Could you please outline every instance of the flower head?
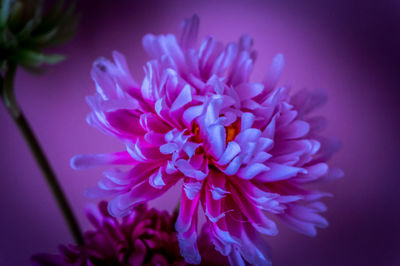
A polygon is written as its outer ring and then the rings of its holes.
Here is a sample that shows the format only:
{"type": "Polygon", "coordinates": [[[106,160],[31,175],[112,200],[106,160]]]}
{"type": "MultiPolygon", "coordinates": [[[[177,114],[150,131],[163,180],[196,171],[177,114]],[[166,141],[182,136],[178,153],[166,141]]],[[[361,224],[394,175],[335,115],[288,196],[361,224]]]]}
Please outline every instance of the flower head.
{"type": "Polygon", "coordinates": [[[85,233],[85,246],[63,245],[59,247],[60,255],[40,254],[33,256],[32,261],[34,265],[173,265],[185,265],[184,261],[179,252],[178,242],[174,228],[174,217],[170,216],[167,212],[160,212],[154,209],[148,210],[144,205],[140,205],[135,208],[134,212],[120,220],[110,216],[107,210],[107,203],[101,202],[97,208],[93,208],[87,212],[88,218],[93,225],[95,229],[85,233]]]}
{"type": "Polygon", "coordinates": [[[179,39],[172,34],[156,36],[149,34],[143,38],[143,45],[151,60],[146,64],[144,81],[139,85],[130,74],[125,59],[121,54],[113,52],[115,64],[105,59],[96,60],[91,74],[96,84],[97,94],[86,98],[93,111],[88,117],[88,123],[105,133],[117,137],[126,144],[126,151],[111,154],[81,155],[72,159],[73,168],[84,168],[100,165],[130,165],[130,171],[108,170],[97,188],[88,191],[89,196],[112,197],[107,209],[114,216],[128,215],[136,205],[160,196],[179,181],[183,179],[180,211],[175,225],[179,238],[181,253],[189,263],[199,263],[201,259],[197,246],[197,214],[200,204],[204,210],[213,245],[220,253],[228,257],[231,263],[243,265],[244,260],[252,264],[265,265],[270,263],[263,235],[276,235],[278,231],[275,221],[280,219],[297,231],[312,236],[316,234],[316,227],[326,227],[328,222],[318,214],[327,208],[318,200],[329,194],[304,187],[308,184],[341,176],[341,170],[329,168],[326,162],[337,148],[337,144],[319,136],[325,120],[311,115],[312,111],[326,101],[326,96],[322,90],[310,91],[303,90],[291,97],[286,87],[275,87],[284,64],[282,54],[276,55],[263,83],[250,82],[250,76],[256,56],[250,36],[242,36],[238,43],[230,43],[225,46],[218,42],[211,36],[205,38],[197,50],[196,43],[199,21],[196,15],[183,22],[179,39]]]}

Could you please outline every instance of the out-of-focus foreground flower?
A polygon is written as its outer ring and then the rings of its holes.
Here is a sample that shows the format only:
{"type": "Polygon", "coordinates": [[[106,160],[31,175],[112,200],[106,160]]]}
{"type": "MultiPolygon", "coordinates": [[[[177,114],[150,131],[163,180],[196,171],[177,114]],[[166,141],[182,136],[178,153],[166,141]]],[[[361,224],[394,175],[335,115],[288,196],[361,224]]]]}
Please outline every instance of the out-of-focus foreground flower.
{"type": "Polygon", "coordinates": [[[326,123],[322,117],[312,115],[312,111],[326,102],[326,96],[322,90],[312,91],[303,90],[290,97],[288,87],[275,87],[284,64],[282,55],[276,55],[263,83],[250,82],[250,76],[256,56],[250,36],[242,36],[238,43],[230,43],[224,46],[211,36],[205,38],[197,50],[196,43],[199,21],[197,15],[183,22],[179,39],[172,34],[156,36],[149,34],[143,38],[143,46],[151,59],[145,67],[145,76],[140,86],[132,77],[125,59],[121,54],[113,52],[115,64],[105,59],[96,60],[91,74],[96,84],[97,94],[86,98],[93,111],[88,117],[88,123],[105,133],[117,137],[126,144],[126,151],[109,154],[83,155],[73,158],[72,167],[79,169],[101,165],[131,165],[129,172],[116,169],[106,171],[98,187],[87,192],[90,197],[112,197],[107,209],[114,216],[126,216],[136,205],[160,196],[179,181],[183,180],[180,211],[176,224],[181,252],[187,262],[195,264],[200,263],[201,259],[197,246],[197,214],[200,203],[206,215],[212,243],[218,251],[229,258],[232,265],[243,265],[246,261],[251,264],[268,265],[270,261],[264,235],[276,235],[278,231],[275,221],[280,220],[301,233],[312,236],[316,235],[316,227],[326,227],[328,223],[319,213],[325,211],[326,207],[319,199],[330,194],[307,188],[308,184],[334,179],[343,175],[339,169],[329,168],[326,162],[338,147],[337,143],[318,135],[326,123]]]}
{"type": "Polygon", "coordinates": [[[54,64],[64,59],[64,56],[56,54],[47,54],[43,53],[43,48],[55,45],[63,42],[71,38],[74,33],[77,22],[74,15],[74,4],[64,5],[62,1],[57,1],[47,13],[43,1],[35,0],[26,1],[18,0],[2,0],[0,3],[0,70],[4,70],[6,62],[12,62],[23,66],[29,69],[36,69],[43,64],[54,64]]]}
{"type": "MultiPolygon", "coordinates": [[[[118,219],[109,215],[106,202],[100,202],[98,208],[92,208],[87,213],[87,217],[96,229],[85,233],[85,246],[79,246],[71,245],[65,246],[63,245],[59,247],[60,255],[44,254],[37,254],[32,257],[32,265],[46,265],[186,265],[183,258],[179,252],[178,240],[174,228],[174,222],[176,218],[169,215],[166,211],[162,212],[152,209],[148,210],[145,205],[138,205],[131,214],[121,219],[118,219]]],[[[213,254],[211,263],[219,263],[224,262],[221,256],[213,254]]],[[[207,234],[204,234],[202,243],[207,244],[207,234]]],[[[207,248],[204,244],[204,250],[207,254],[207,248]]]]}

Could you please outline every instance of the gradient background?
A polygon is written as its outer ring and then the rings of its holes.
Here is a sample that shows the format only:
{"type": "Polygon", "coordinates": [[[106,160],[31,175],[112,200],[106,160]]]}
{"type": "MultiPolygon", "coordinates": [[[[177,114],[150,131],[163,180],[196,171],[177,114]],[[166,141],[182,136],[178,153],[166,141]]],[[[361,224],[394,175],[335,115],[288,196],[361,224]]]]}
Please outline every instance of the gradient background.
{"type": "MultiPolygon", "coordinates": [[[[275,54],[280,51],[285,55],[286,65],[280,84],[291,84],[294,89],[324,87],[328,92],[330,101],[320,112],[328,117],[330,124],[325,134],[342,139],[343,148],[332,161],[332,165],[339,166],[345,171],[345,178],[325,186],[325,190],[335,194],[335,198],[326,200],[330,210],[325,214],[331,225],[320,232],[316,238],[308,238],[289,230],[281,224],[279,236],[269,238],[275,265],[400,265],[400,177],[399,146],[400,46],[400,2],[372,1],[291,1],[201,1],[196,2],[182,1],[115,1],[97,0],[79,2],[82,15],[80,27],[75,39],[56,51],[68,54],[69,60],[50,69],[46,75],[34,76],[20,70],[17,75],[16,86],[17,97],[47,154],[83,227],[90,228],[82,212],[88,200],[83,197],[83,190],[95,185],[101,174],[101,169],[74,172],[68,164],[74,154],[118,151],[124,147],[116,140],[102,134],[84,123],[89,109],[85,102],[85,96],[95,91],[89,74],[92,62],[99,56],[110,57],[113,49],[126,53],[132,72],[138,81],[143,77],[142,67],[146,60],[141,44],[141,37],[147,33],[177,33],[181,19],[196,13],[201,17],[200,38],[211,33],[224,43],[238,39],[244,32],[253,36],[259,55],[253,78],[260,81],[275,54]]],[[[54,252],[58,243],[70,243],[72,239],[44,181],[13,122],[1,104],[0,109],[0,211],[0,265],[27,265],[30,255],[37,252],[54,252]]],[[[175,189],[164,198],[151,203],[159,208],[171,209],[180,191],[175,189]]]]}

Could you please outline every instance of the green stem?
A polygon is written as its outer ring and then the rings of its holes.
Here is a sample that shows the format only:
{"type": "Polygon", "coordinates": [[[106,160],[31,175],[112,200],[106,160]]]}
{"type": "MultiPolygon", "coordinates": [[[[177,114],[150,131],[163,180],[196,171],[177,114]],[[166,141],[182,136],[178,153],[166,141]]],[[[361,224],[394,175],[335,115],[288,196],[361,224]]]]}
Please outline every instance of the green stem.
{"type": "Polygon", "coordinates": [[[77,221],[56,177],[43,151],[30,126],[18,105],[14,93],[13,86],[16,69],[16,65],[11,63],[7,65],[7,69],[3,80],[1,81],[2,87],[0,88],[2,100],[5,106],[24,138],[29,147],[49,186],[60,208],[72,234],[77,244],[80,245],[84,244],[83,236],[77,221]]]}

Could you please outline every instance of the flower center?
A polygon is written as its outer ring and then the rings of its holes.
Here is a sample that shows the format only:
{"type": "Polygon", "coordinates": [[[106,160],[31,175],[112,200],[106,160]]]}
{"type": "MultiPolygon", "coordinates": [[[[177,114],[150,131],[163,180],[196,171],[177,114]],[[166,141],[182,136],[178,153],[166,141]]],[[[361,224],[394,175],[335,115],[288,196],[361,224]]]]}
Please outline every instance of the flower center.
{"type": "MultiPolygon", "coordinates": [[[[241,123],[240,119],[239,119],[234,122],[228,126],[225,127],[226,138],[225,140],[226,144],[235,139],[239,132],[240,134],[241,127],[241,123]]],[[[200,128],[197,124],[193,122],[192,125],[191,129],[192,137],[190,140],[196,143],[200,143],[204,141],[203,140],[200,134],[200,128]]]]}
{"type": "Polygon", "coordinates": [[[226,127],[225,126],[226,134],[226,144],[231,141],[235,139],[236,136],[240,131],[241,124],[239,119],[233,123],[226,127]]]}
{"type": "Polygon", "coordinates": [[[200,135],[200,130],[199,126],[195,123],[193,121],[191,131],[192,132],[192,136],[191,141],[195,142],[196,143],[201,143],[202,141],[202,139],[200,135]]]}

